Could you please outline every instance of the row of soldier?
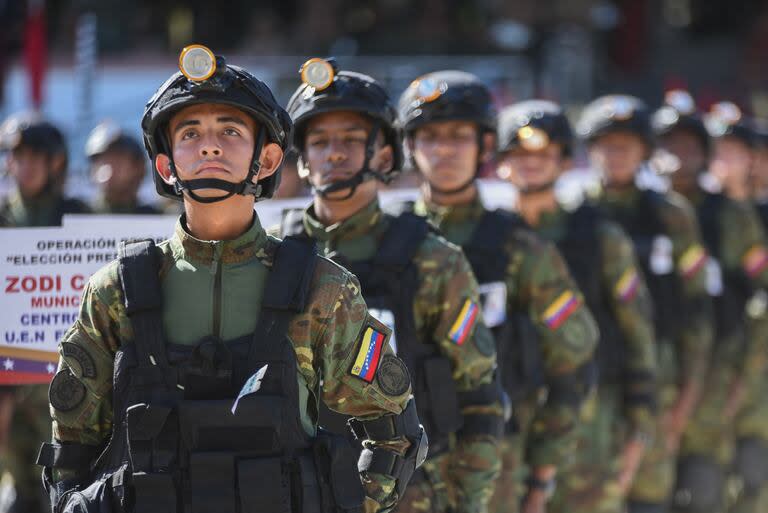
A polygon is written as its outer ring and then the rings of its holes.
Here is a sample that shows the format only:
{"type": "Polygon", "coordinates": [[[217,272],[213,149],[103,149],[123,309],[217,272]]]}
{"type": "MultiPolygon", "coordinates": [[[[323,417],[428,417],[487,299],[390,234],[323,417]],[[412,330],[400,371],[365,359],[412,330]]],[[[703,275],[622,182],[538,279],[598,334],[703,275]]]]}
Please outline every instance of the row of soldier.
{"type": "MultiPolygon", "coordinates": [[[[260,329],[255,312],[279,267],[274,259],[277,239],[265,234],[256,217],[234,222],[234,206],[269,197],[276,186],[279,163],[291,123],[300,176],[312,186],[313,202],[307,209],[286,212],[274,235],[296,244],[313,241],[321,254],[355,273],[371,315],[359,311],[357,280],[347,281],[347,293],[315,299],[318,313],[301,317],[287,328],[299,368],[298,417],[310,438],[318,424],[345,434],[348,415],[356,417],[369,459],[361,468],[366,501],[336,497],[335,509],[438,511],[740,512],[759,511],[768,449],[768,412],[763,404],[766,300],[762,288],[768,276],[768,250],[747,182],[760,144],[756,131],[733,105],[719,104],[705,120],[687,95],[677,91],[654,113],[632,96],[601,97],[585,107],[577,126],[593,167],[601,173],[602,187],[565,202],[557,195],[556,181],[570,167],[576,138],[560,106],[537,100],[512,105],[496,115],[488,89],[474,76],[455,70],[418,77],[395,105],[372,77],[337,69],[333,61],[314,59],[302,68],[302,82],[283,115],[264,85],[212,56],[217,65],[208,75],[182,71],[149,102],[142,124],[160,194],[184,201],[185,211],[169,244],[160,246],[163,342],[173,349],[195,347],[177,386],[185,400],[235,398],[246,372],[234,367],[232,343],[260,329]],[[495,155],[498,174],[519,190],[517,213],[485,210],[476,183],[480,167],[495,155]],[[391,182],[407,157],[423,179],[420,199],[385,213],[376,199],[379,185],[391,182]],[[659,146],[672,155],[671,190],[640,189],[635,182],[659,146]],[[416,471],[412,448],[423,445],[403,409],[411,390],[430,445],[427,461],[416,471]],[[241,151],[229,138],[246,139],[253,161],[240,183],[232,169],[241,151]],[[223,396],[195,395],[201,373],[223,396]],[[324,343],[314,324],[332,326],[333,336],[324,343]],[[341,318],[319,316],[330,301],[341,318]],[[395,421],[385,430],[376,421],[390,417],[395,421]],[[238,89],[229,75],[249,84],[238,89]],[[210,270],[191,279],[189,270],[210,270]]],[[[137,325],[128,304],[122,259],[94,276],[84,294],[80,319],[62,340],[62,359],[49,393],[55,440],[40,452],[49,494],[65,512],[79,499],[95,512],[106,494],[142,511],[229,511],[230,496],[249,512],[243,487],[213,480],[228,489],[197,492],[192,462],[200,447],[175,448],[164,464],[134,448],[184,430],[181,414],[165,413],[155,435],[132,445],[112,429],[123,406],[148,405],[152,394],[133,404],[112,391],[115,353],[134,341],[137,325]],[[110,439],[129,445],[130,459],[122,461],[110,439]],[[173,479],[154,482],[147,477],[166,474],[173,479]]],[[[21,127],[8,167],[20,186],[3,213],[20,224],[62,213],[60,152],[32,145],[40,123],[21,127]],[[35,156],[50,167],[45,179],[23,179],[22,162],[35,156]],[[24,187],[43,192],[38,198],[24,194],[24,187]]],[[[269,510],[307,510],[308,498],[288,504],[272,490],[269,510]]],[[[35,498],[18,477],[19,500],[35,498]]],[[[170,412],[185,409],[178,397],[170,412]]],[[[317,276],[308,287],[324,288],[317,276]]]]}

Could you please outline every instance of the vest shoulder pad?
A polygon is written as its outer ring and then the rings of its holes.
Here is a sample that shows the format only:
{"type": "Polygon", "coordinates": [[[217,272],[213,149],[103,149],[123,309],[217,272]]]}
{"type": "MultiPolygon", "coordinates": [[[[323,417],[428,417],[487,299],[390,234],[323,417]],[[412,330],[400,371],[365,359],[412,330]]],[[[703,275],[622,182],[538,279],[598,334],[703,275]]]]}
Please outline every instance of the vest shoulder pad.
{"type": "Polygon", "coordinates": [[[124,302],[128,316],[138,312],[160,308],[162,303],[162,292],[160,286],[159,272],[160,262],[159,254],[153,240],[127,241],[121,243],[118,249],[119,275],[124,295],[124,302]]]}
{"type": "Polygon", "coordinates": [[[315,242],[305,237],[287,236],[278,245],[271,271],[268,276],[265,288],[263,303],[264,307],[279,310],[292,310],[298,312],[303,311],[308,301],[312,281],[318,257],[315,242]]]}
{"type": "Polygon", "coordinates": [[[389,221],[389,226],[385,232],[379,245],[378,252],[374,259],[374,265],[391,266],[407,266],[413,259],[423,242],[430,233],[438,233],[427,219],[410,212],[404,212],[397,216],[388,215],[389,221]]]}

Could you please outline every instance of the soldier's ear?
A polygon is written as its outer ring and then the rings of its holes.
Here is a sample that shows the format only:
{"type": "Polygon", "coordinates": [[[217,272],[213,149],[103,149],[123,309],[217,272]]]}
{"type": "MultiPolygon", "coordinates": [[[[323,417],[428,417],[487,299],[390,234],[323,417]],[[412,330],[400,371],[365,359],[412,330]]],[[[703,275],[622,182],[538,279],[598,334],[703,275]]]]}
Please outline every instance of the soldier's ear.
{"type": "Polygon", "coordinates": [[[482,146],[480,156],[480,161],[484,164],[491,161],[494,157],[496,142],[496,135],[493,133],[488,132],[488,133],[483,134],[481,141],[482,141],[482,146]]]}
{"type": "Polygon", "coordinates": [[[161,153],[156,156],[155,161],[155,167],[157,172],[163,181],[169,185],[173,185],[176,180],[171,171],[171,165],[170,158],[166,155],[161,153]]]}
{"type": "Polygon", "coordinates": [[[267,143],[262,149],[260,157],[260,166],[258,174],[258,179],[264,179],[274,174],[279,168],[283,160],[284,153],[281,147],[275,143],[267,143]]]}
{"type": "Polygon", "coordinates": [[[384,173],[391,171],[394,165],[394,154],[392,146],[390,144],[386,144],[378,149],[371,160],[371,164],[370,165],[373,170],[384,173]]]}

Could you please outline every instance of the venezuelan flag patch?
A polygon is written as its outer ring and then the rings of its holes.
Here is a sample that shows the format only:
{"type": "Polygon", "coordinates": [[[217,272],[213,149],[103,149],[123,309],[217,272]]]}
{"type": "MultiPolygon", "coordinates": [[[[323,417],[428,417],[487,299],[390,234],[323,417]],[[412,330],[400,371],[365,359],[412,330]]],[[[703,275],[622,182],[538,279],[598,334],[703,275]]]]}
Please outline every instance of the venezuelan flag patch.
{"type": "Polygon", "coordinates": [[[462,345],[466,340],[474,324],[479,312],[478,305],[467,298],[457,318],[454,322],[449,332],[449,337],[456,345],[462,345]]]}
{"type": "Polygon", "coordinates": [[[749,277],[753,278],[760,274],[768,265],[768,251],[763,245],[756,245],[751,248],[744,256],[742,261],[745,272],[747,273],[749,277]]]}
{"type": "Polygon", "coordinates": [[[639,276],[635,268],[631,267],[624,271],[620,278],[615,285],[615,292],[616,296],[620,301],[625,302],[631,301],[636,295],[639,285],[639,276]]]}
{"type": "Polygon", "coordinates": [[[561,326],[580,305],[580,300],[572,291],[568,290],[562,293],[543,313],[543,318],[545,323],[550,329],[554,330],[561,326]]]}
{"type": "Polygon", "coordinates": [[[680,258],[679,263],[679,268],[683,277],[687,279],[695,275],[698,271],[704,267],[707,259],[707,253],[701,245],[696,244],[687,249],[680,258]]]}
{"type": "Polygon", "coordinates": [[[364,332],[361,345],[350,372],[354,376],[359,378],[369,383],[374,379],[386,337],[382,332],[378,331],[369,325],[364,332]]]}

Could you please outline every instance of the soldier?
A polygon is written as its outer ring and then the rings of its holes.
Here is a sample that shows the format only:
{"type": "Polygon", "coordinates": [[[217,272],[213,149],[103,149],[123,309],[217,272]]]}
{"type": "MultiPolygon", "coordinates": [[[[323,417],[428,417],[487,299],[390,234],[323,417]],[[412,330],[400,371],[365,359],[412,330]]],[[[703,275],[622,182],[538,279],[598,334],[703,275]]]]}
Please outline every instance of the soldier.
{"type": "MultiPolygon", "coordinates": [[[[402,168],[402,143],[395,125],[396,113],[385,90],[372,77],[349,71],[338,71],[333,60],[312,59],[302,67],[302,82],[287,106],[296,128],[294,140],[300,155],[299,170],[313,188],[313,203],[304,210],[286,212],[281,228],[284,234],[296,234],[316,240],[322,252],[353,271],[360,280],[363,295],[375,314],[394,328],[393,344],[413,377],[415,399],[430,442],[430,454],[423,471],[407,491],[397,510],[403,512],[485,512],[499,470],[498,441],[504,424],[499,389],[494,379],[496,353],[491,333],[482,321],[476,281],[462,252],[432,232],[424,219],[413,215],[390,216],[382,212],[376,195],[380,183],[387,183],[402,168]]],[[[398,392],[401,384],[393,380],[387,386],[398,392]]]]}
{"type": "Polygon", "coordinates": [[[766,447],[752,427],[760,425],[757,403],[764,399],[759,389],[765,364],[765,294],[755,292],[765,285],[768,274],[768,256],[760,223],[748,200],[748,174],[751,166],[753,135],[738,107],[730,103],[715,104],[705,123],[698,114],[692,97],[686,91],[673,91],[667,95],[665,104],[654,115],[654,129],[662,146],[678,158],[681,168],[671,176],[676,191],[684,195],[694,205],[709,255],[707,285],[715,307],[715,343],[712,366],[707,376],[703,400],[683,438],[674,503],[675,510],[686,512],[717,512],[725,509],[724,480],[732,461],[744,487],[739,510],[748,512],[747,503],[758,495],[765,471],[766,447]],[[753,406],[747,413],[742,408],[751,395],[753,406]],[[740,429],[743,436],[736,447],[734,438],[740,429]]]}
{"type": "Polygon", "coordinates": [[[89,161],[92,180],[99,186],[99,194],[93,206],[94,212],[106,214],[158,214],[160,210],[148,205],[140,204],[137,195],[146,173],[146,153],[137,140],[123,132],[120,127],[109,121],[105,121],[96,126],[91,132],[85,144],[85,153],[89,161]]]}
{"type": "Polygon", "coordinates": [[[636,184],[637,176],[653,149],[653,138],[648,109],[639,99],[630,96],[617,95],[598,98],[585,107],[576,129],[586,142],[591,164],[602,173],[604,189],[599,201],[602,210],[612,219],[618,222],[633,241],[639,265],[648,285],[655,308],[655,328],[659,369],[660,422],[654,444],[649,448],[628,496],[629,512],[664,511],[674,484],[677,446],[700,394],[709,359],[712,340],[711,307],[706,288],[706,252],[701,242],[695,215],[689,203],[677,194],[639,188],[636,184]]]}
{"type": "MultiPolygon", "coordinates": [[[[7,166],[15,185],[14,190],[0,204],[0,226],[19,227],[61,225],[62,215],[70,213],[87,213],[87,207],[77,200],[64,197],[62,191],[67,169],[67,151],[64,138],[58,128],[34,115],[21,114],[10,117],[0,127],[0,144],[7,153],[7,166]]],[[[6,511],[24,513],[46,511],[45,496],[40,489],[40,470],[32,464],[41,439],[49,440],[51,436],[50,425],[47,418],[47,385],[25,385],[0,387],[4,412],[0,417],[0,438],[4,441],[0,450],[0,468],[13,476],[15,485],[15,498],[6,511]]]]}
{"type": "Polygon", "coordinates": [[[0,226],[60,226],[63,214],[88,213],[88,208],[78,200],[67,198],[63,195],[63,188],[66,177],[68,160],[66,144],[62,133],[53,125],[32,114],[23,114],[9,117],[0,127],[0,145],[7,153],[7,164],[9,172],[15,184],[15,188],[0,204],[0,226]]]}
{"type": "Polygon", "coordinates": [[[606,218],[598,209],[579,198],[562,203],[555,191],[555,183],[562,173],[570,167],[573,139],[570,123],[559,106],[549,101],[531,100],[512,105],[501,112],[498,125],[499,174],[517,186],[519,193],[519,209],[526,221],[544,238],[555,243],[561,252],[586,299],[586,303],[598,322],[601,339],[596,354],[599,370],[599,388],[583,410],[575,465],[567,467],[551,511],[609,513],[624,511],[624,497],[630,487],[656,426],[656,380],[657,359],[650,296],[636,261],[632,242],[620,226],[606,218]]]}
{"type": "Polygon", "coordinates": [[[156,168],[155,183],[159,193],[185,203],[173,237],[155,247],[151,241],[122,245],[119,259],[98,271],[85,287],[79,318],[60,343],[61,363],[49,389],[55,443],[43,445],[38,462],[45,465],[44,480],[58,511],[217,512],[291,512],[388,511],[394,506],[427,449],[402,363],[389,349],[390,330],[369,314],[354,277],[295,238],[282,241],[267,236],[253,210],[254,201],[270,198],[279,182],[279,167],[293,124],[265,84],[240,67],[230,65],[200,44],[183,49],[178,72],[162,85],[146,106],[142,124],[147,150],[156,168]],[[358,470],[355,453],[346,439],[317,431],[317,403],[321,399],[333,409],[355,416],[366,448],[358,470]]]}
{"type": "Polygon", "coordinates": [[[452,243],[462,246],[481,285],[485,320],[493,327],[499,354],[499,366],[505,391],[512,402],[513,419],[508,423],[503,448],[502,472],[493,501],[493,511],[516,512],[522,498],[522,512],[542,512],[554,489],[556,473],[573,447],[573,435],[578,419],[577,412],[592,383],[592,356],[597,340],[596,325],[559,254],[550,244],[543,241],[516,215],[499,210],[485,210],[478,193],[476,178],[482,162],[491,151],[496,118],[489,91],[474,75],[457,71],[440,71],[417,78],[402,95],[399,102],[400,118],[406,137],[407,147],[423,180],[422,197],[413,207],[416,213],[427,216],[452,243]]]}

